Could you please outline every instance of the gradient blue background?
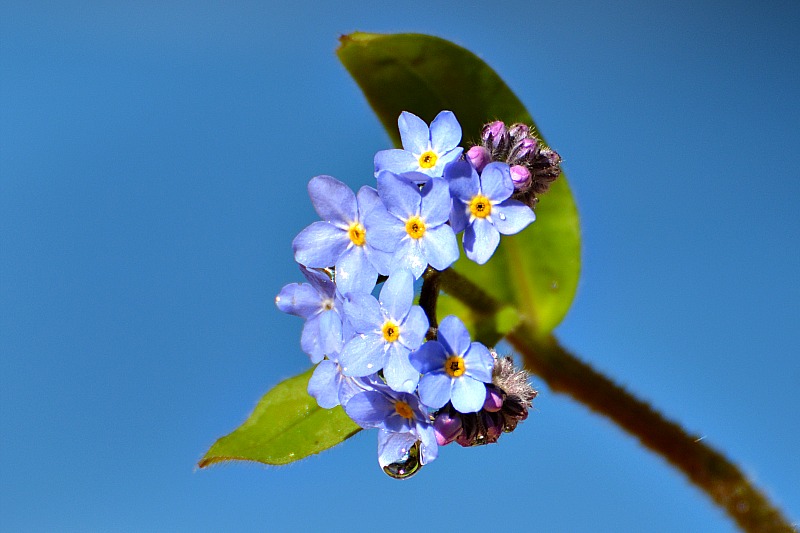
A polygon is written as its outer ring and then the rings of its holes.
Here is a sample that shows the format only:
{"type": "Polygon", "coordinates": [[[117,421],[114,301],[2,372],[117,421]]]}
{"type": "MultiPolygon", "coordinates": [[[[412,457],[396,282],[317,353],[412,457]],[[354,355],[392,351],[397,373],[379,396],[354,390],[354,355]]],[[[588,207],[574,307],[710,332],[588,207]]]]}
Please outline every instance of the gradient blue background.
{"type": "Polygon", "coordinates": [[[240,424],[266,389],[309,366],[299,347],[300,320],[277,312],[272,300],[284,284],[300,280],[289,246],[296,233],[316,218],[304,189],[310,177],[327,172],[356,187],[371,182],[372,155],[390,141],[334,53],[339,33],[416,31],[441,35],[476,52],[498,71],[531,110],[548,139],[560,152],[582,215],[584,268],[575,304],[557,333],[567,347],[730,455],[794,520],[800,520],[800,417],[798,413],[800,286],[798,199],[800,195],[800,4],[794,1],[538,2],[514,0],[495,4],[409,1],[381,7],[353,0],[334,3],[104,2],[39,3],[2,2],[0,13],[0,529],[6,531],[214,531],[437,530],[723,532],[735,529],[731,521],[675,471],[609,422],[543,385],[529,421],[497,445],[476,449],[446,448],[435,463],[407,483],[390,480],[377,468],[374,432],[365,432],[325,454],[279,469],[237,463],[196,472],[194,464],[211,443],[240,424]]]}

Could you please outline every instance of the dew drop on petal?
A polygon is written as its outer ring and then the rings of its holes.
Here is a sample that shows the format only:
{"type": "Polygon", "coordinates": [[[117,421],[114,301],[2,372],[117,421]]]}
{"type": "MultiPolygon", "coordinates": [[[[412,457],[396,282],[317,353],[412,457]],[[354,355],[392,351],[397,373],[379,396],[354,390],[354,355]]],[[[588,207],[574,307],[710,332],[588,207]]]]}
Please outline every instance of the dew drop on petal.
{"type": "Polygon", "coordinates": [[[411,448],[406,456],[402,460],[383,467],[384,472],[389,476],[395,479],[406,479],[416,474],[421,468],[419,442],[418,440],[411,448]]]}
{"type": "Polygon", "coordinates": [[[500,213],[499,215],[499,219],[504,221],[506,220],[506,216],[504,214],[500,213]]]}
{"type": "Polygon", "coordinates": [[[368,363],[367,366],[368,369],[372,369],[374,365],[372,363],[368,363]]]}

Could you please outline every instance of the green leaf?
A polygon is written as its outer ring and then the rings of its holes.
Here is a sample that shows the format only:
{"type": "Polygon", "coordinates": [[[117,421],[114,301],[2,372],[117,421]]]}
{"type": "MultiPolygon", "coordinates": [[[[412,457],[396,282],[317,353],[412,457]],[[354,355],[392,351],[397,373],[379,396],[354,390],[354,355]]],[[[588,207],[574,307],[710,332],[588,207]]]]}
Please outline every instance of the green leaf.
{"type": "MultiPolygon", "coordinates": [[[[535,126],[530,115],[518,98],[489,66],[468,50],[437,37],[415,34],[386,35],[355,33],[343,36],[337,53],[341,61],[359,85],[395,144],[400,146],[397,118],[402,111],[410,111],[429,123],[441,110],[452,110],[461,124],[466,145],[478,138],[483,124],[498,119],[508,123],[521,122],[535,126]]],[[[520,234],[503,238],[497,252],[486,265],[480,266],[463,257],[453,267],[461,274],[490,291],[498,299],[514,306],[533,328],[537,336],[545,337],[565,316],[575,295],[580,269],[580,238],[578,212],[563,173],[547,193],[542,196],[536,210],[537,220],[520,234]]],[[[444,306],[450,298],[445,294],[440,300],[444,306]]]]}
{"type": "Polygon", "coordinates": [[[262,397],[250,417],[232,433],[217,440],[197,465],[201,468],[217,463],[232,460],[248,460],[274,465],[286,464],[323,451],[347,439],[361,429],[345,413],[341,406],[331,409],[320,408],[315,400],[307,394],[307,384],[314,369],[310,369],[302,374],[283,381],[262,397]]]}

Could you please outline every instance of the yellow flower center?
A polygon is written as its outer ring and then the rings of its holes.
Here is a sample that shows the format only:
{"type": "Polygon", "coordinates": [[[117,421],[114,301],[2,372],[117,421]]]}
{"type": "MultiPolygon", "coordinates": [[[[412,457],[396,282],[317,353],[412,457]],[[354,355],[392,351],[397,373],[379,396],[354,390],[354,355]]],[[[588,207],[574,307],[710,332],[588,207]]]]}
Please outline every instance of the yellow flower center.
{"type": "Polygon", "coordinates": [[[409,236],[414,239],[420,239],[424,234],[426,230],[426,226],[424,222],[420,217],[416,216],[412,216],[406,221],[405,228],[409,236]]]}
{"type": "Polygon", "coordinates": [[[387,321],[382,327],[382,331],[384,339],[388,342],[395,342],[399,338],[400,334],[400,327],[391,321],[387,321]]]}
{"type": "Polygon", "coordinates": [[[491,204],[488,198],[482,194],[478,194],[473,197],[469,204],[469,208],[472,215],[477,218],[483,218],[487,217],[491,214],[492,208],[491,204]]]}
{"type": "Polygon", "coordinates": [[[365,242],[366,236],[366,231],[363,225],[357,222],[353,222],[350,226],[348,230],[348,236],[353,244],[357,246],[363,246],[365,242]]]}
{"type": "Polygon", "coordinates": [[[395,404],[395,410],[397,414],[404,418],[409,419],[413,418],[413,412],[411,408],[408,403],[401,401],[397,401],[395,404]]]}
{"type": "Polygon", "coordinates": [[[435,166],[438,159],[438,157],[434,152],[430,151],[426,151],[420,155],[419,160],[419,166],[422,168],[427,169],[431,168],[435,166]]]}
{"type": "Polygon", "coordinates": [[[459,356],[455,355],[449,357],[446,361],[444,367],[446,373],[451,377],[459,377],[464,374],[466,369],[464,359],[459,356]]]}

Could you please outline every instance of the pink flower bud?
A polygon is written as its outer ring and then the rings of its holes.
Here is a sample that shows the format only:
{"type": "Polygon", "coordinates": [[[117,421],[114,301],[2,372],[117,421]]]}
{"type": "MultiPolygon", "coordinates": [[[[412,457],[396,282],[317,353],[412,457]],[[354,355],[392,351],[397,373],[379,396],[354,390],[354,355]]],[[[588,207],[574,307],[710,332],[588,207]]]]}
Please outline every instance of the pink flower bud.
{"type": "Polygon", "coordinates": [[[482,146],[474,146],[468,150],[466,156],[479,173],[481,172],[486,165],[491,161],[491,155],[488,149],[482,146]]]}
{"type": "Polygon", "coordinates": [[[525,190],[531,185],[531,173],[526,167],[519,165],[515,165],[510,168],[510,174],[516,190],[525,190]]]}

